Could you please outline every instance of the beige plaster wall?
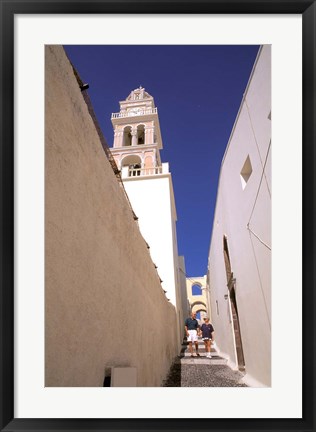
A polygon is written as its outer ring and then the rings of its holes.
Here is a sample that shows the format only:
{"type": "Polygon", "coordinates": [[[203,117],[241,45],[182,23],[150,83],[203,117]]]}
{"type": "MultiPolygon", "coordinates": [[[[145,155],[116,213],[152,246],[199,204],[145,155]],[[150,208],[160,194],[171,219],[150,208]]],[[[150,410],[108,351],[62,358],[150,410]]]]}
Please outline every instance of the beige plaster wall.
{"type": "Polygon", "coordinates": [[[137,386],[159,386],[166,375],[173,359],[177,353],[176,318],[175,308],[166,299],[155,268],[122,189],[116,178],[106,157],[69,62],[61,46],[47,46],[45,53],[45,312],[45,386],[102,386],[106,371],[112,366],[128,366],[137,368],[137,386]]]}

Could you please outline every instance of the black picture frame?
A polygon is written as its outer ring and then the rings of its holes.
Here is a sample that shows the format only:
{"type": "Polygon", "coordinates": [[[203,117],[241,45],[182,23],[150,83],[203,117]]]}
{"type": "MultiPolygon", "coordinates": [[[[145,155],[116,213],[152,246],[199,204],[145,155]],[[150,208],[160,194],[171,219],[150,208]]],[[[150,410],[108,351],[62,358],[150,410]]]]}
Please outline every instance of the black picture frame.
{"type": "Polygon", "coordinates": [[[1,106],[0,110],[1,118],[1,235],[1,334],[1,384],[0,421],[1,431],[113,431],[135,431],[146,430],[150,431],[187,430],[246,430],[257,431],[262,430],[277,431],[281,430],[315,431],[315,327],[314,320],[315,314],[314,277],[315,231],[314,227],[315,211],[315,144],[316,36],[316,1],[280,0],[208,0],[138,1],[130,0],[60,1],[0,0],[1,58],[1,106]],[[14,417],[14,170],[14,14],[20,14],[101,14],[125,13],[200,14],[301,14],[303,23],[303,267],[303,415],[301,419],[280,418],[276,419],[201,419],[197,418],[183,419],[77,419],[23,419],[14,417]]]}

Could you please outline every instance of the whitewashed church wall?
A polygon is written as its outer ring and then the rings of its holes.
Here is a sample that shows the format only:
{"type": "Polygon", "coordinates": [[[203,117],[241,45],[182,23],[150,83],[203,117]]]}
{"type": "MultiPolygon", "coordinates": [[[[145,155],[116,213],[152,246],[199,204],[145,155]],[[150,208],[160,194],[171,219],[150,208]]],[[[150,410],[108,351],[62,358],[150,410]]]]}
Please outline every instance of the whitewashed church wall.
{"type": "MultiPolygon", "coordinates": [[[[141,233],[148,244],[150,248],[150,254],[154,263],[158,267],[157,271],[162,281],[162,288],[167,291],[166,296],[179,312],[181,305],[180,286],[178,278],[178,254],[175,222],[176,224],[176,216],[174,210],[174,201],[172,193],[171,180],[171,176],[169,173],[164,175],[159,175],[149,178],[146,176],[141,176],[136,179],[125,179],[124,184],[127,193],[137,216],[141,233]]],[[[180,344],[182,340],[180,317],[177,311],[178,317],[177,329],[179,343],[178,348],[180,349],[180,344]]]]}
{"type": "Polygon", "coordinates": [[[58,46],[47,46],[45,60],[45,272],[45,385],[58,387],[101,386],[110,368],[114,366],[137,367],[137,386],[160,386],[178,350],[177,321],[175,307],[166,299],[149,252],[121,187],[118,182],[106,157],[70,64],[62,48],[58,46]]]}
{"type": "Polygon", "coordinates": [[[264,46],[259,57],[243,101],[222,163],[213,228],[209,259],[212,312],[217,341],[222,351],[228,355],[232,363],[237,363],[230,312],[228,290],[223,251],[223,237],[227,236],[231,267],[236,283],[236,295],[247,378],[267,386],[271,385],[271,165],[270,149],[271,131],[271,122],[269,118],[271,112],[270,47],[264,46]],[[251,162],[252,172],[244,188],[242,187],[241,172],[248,155],[251,162]]]}
{"type": "Polygon", "coordinates": [[[174,256],[174,243],[176,240],[173,234],[173,219],[170,195],[169,175],[163,176],[157,176],[150,179],[146,177],[140,178],[136,180],[125,180],[124,185],[135,212],[139,220],[140,229],[144,238],[150,247],[150,253],[154,262],[158,267],[157,271],[163,281],[162,285],[167,292],[168,297],[175,306],[176,304],[176,279],[175,270],[177,267],[177,257],[174,256]]]}
{"type": "Polygon", "coordinates": [[[182,313],[182,318],[180,330],[180,336],[183,336],[184,332],[184,322],[187,317],[188,317],[190,312],[189,307],[187,292],[186,278],[186,274],[185,261],[184,256],[179,256],[179,268],[180,290],[181,295],[182,313]]]}

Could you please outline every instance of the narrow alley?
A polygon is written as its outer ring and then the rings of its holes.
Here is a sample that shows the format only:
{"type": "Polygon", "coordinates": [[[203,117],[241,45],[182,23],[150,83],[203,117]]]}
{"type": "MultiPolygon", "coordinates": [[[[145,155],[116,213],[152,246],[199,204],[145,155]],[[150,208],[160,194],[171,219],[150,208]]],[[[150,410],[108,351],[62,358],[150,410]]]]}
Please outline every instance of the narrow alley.
{"type": "Polygon", "coordinates": [[[224,358],[212,348],[211,354],[212,358],[206,358],[205,355],[206,355],[203,341],[199,338],[198,344],[199,358],[194,351],[194,357],[192,358],[187,346],[186,337],[183,342],[181,353],[171,367],[168,375],[162,386],[165,387],[247,387],[247,385],[241,382],[244,374],[239,371],[233,371],[227,364],[227,360],[224,358]]]}
{"type": "MultiPolygon", "coordinates": [[[[239,111],[231,118],[236,120],[230,134],[226,131],[218,166],[218,181],[214,179],[214,214],[205,217],[205,225],[200,224],[202,210],[196,203],[211,203],[210,196],[199,190],[192,165],[192,140],[186,136],[171,146],[177,156],[171,164],[163,158],[163,129],[173,134],[174,124],[161,128],[160,119],[176,113],[184,125],[182,103],[179,109],[173,86],[154,89],[153,94],[161,95],[161,117],[153,95],[142,86],[134,87],[127,83],[117,87],[106,107],[102,108],[106,95],[100,99],[101,109],[107,111],[112,148],[105,138],[84,81],[62,45],[46,45],[45,50],[45,351],[45,387],[108,387],[171,387],[271,387],[271,60],[271,45],[253,47],[240,92],[239,111]],[[182,167],[189,156],[190,185],[202,195],[188,197],[186,183],[179,178],[178,184],[183,184],[182,205],[177,208],[178,193],[173,184],[172,166],[182,167]],[[199,326],[204,339],[217,341],[220,352],[213,352],[211,359],[206,356],[202,340],[198,339],[200,356],[190,356],[186,341],[181,345],[184,328],[191,343],[195,344],[199,326]],[[184,208],[188,208],[187,218],[193,225],[177,233],[178,224],[184,208]],[[202,238],[204,243],[193,244],[189,236],[202,238]],[[200,249],[209,254],[200,257],[200,249]]],[[[205,182],[213,183],[209,162],[214,159],[211,152],[205,168],[205,182]]],[[[212,67],[217,54],[207,48],[207,67],[212,67]]],[[[99,57],[109,58],[108,47],[92,50],[99,57]]],[[[208,141],[207,152],[212,141],[208,133],[199,140],[194,136],[194,142],[208,141]]],[[[178,87],[180,100],[187,101],[183,87],[178,87]]],[[[77,53],[80,59],[88,59],[80,49],[77,53]]],[[[191,117],[184,123],[191,124],[191,117]]]]}

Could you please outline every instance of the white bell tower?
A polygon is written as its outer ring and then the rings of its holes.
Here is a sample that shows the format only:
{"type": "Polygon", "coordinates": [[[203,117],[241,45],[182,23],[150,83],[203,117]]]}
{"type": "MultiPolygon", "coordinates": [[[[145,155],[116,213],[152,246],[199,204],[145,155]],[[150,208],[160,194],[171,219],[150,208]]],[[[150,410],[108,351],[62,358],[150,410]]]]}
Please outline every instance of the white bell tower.
{"type": "Polygon", "coordinates": [[[153,97],[148,94],[143,87],[133,90],[125,100],[120,102],[120,113],[112,113],[112,122],[114,129],[114,140],[112,152],[118,167],[122,171],[122,178],[157,174],[162,172],[162,168],[159,150],[162,149],[162,142],[157,108],[155,106],[153,97]]]}
{"type": "Polygon", "coordinates": [[[137,217],[141,232],[150,249],[150,253],[162,282],[162,286],[166,293],[166,297],[177,307],[179,323],[183,321],[182,311],[180,309],[181,300],[180,293],[179,261],[176,232],[176,223],[177,217],[171,176],[168,163],[161,163],[160,151],[163,147],[157,108],[155,106],[153,98],[142,86],[131,92],[125,100],[120,102],[120,112],[112,114],[111,118],[114,129],[114,142],[111,151],[118,167],[121,171],[123,183],[134,211],[137,217]]]}

